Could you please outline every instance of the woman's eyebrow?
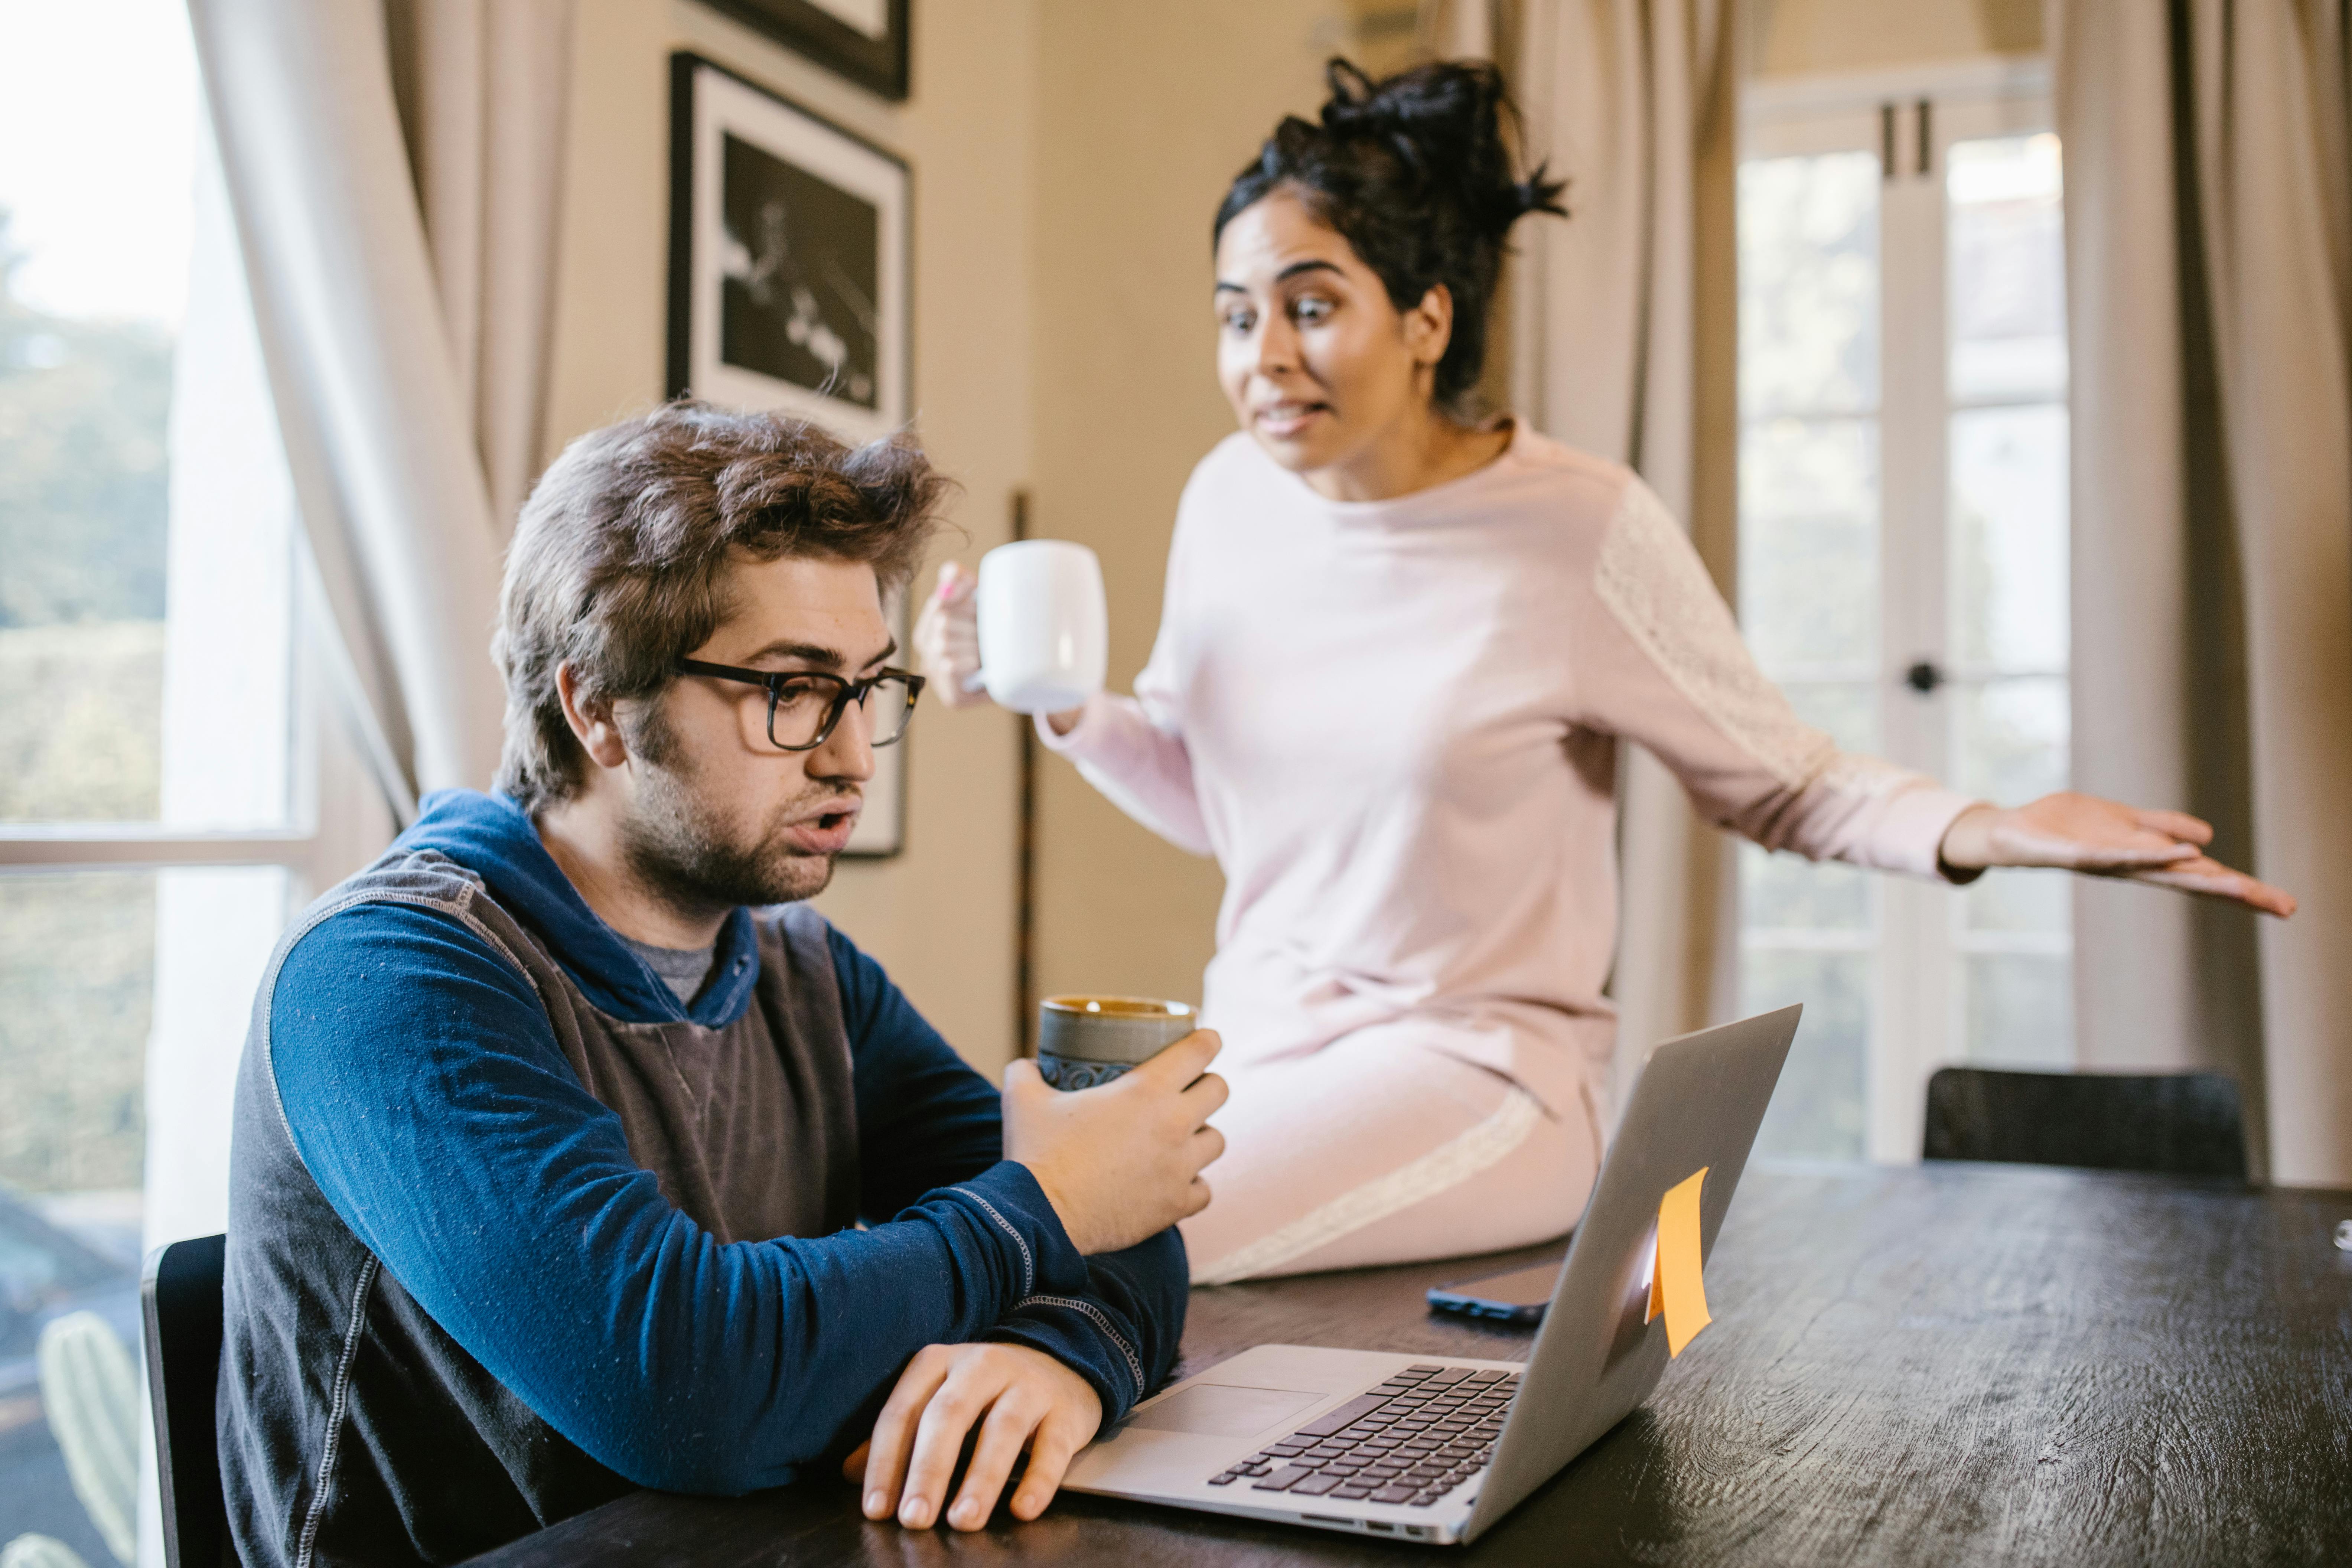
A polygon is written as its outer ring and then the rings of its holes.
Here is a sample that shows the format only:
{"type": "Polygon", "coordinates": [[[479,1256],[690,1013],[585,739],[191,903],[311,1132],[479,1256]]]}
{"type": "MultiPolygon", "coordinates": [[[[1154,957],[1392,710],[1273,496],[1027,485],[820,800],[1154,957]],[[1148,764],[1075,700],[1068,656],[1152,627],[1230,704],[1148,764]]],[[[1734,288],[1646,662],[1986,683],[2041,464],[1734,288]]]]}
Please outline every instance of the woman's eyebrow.
{"type": "MultiPolygon", "coordinates": [[[[1327,271],[1343,276],[1341,268],[1330,261],[1322,259],[1307,259],[1293,263],[1281,270],[1276,277],[1275,281],[1280,283],[1300,275],[1316,271],[1327,271]]],[[[1220,279],[1213,284],[1213,294],[1229,291],[1246,294],[1247,290],[1241,283],[1220,279]]]]}

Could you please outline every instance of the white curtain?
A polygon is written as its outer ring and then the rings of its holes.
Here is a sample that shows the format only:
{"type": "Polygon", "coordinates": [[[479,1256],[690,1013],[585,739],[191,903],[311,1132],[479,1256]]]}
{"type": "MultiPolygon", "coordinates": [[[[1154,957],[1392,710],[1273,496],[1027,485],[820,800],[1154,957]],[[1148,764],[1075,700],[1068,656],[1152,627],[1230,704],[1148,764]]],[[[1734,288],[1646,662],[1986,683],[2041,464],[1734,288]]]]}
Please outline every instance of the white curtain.
{"type": "Polygon", "coordinates": [[[2352,816],[2344,805],[2352,773],[2352,163],[2347,0],[2050,0],[2048,27],[2064,153],[2074,411],[2074,777],[2080,788],[2191,808],[2217,821],[2220,853],[2297,893],[2302,910],[2283,923],[2128,887],[2076,884],[2077,1038],[2084,1065],[2221,1066],[2241,1077],[2273,1181],[2352,1185],[2352,816]]]}
{"type": "MultiPolygon", "coordinates": [[[[1517,237],[1523,254],[1513,277],[1512,405],[1550,437],[1634,467],[1687,525],[1723,592],[1733,596],[1736,553],[1736,63],[1734,0],[1528,0],[1523,7],[1515,86],[1526,120],[1528,155],[1569,180],[1570,221],[1530,221],[1517,237]]],[[[1621,1104],[1631,1066],[1656,1041],[1704,1025],[1732,998],[1728,846],[1695,815],[1681,786],[1655,759],[1630,748],[1621,759],[1621,935],[1612,993],[1620,1011],[1617,1087],[1621,1104]]]]}
{"type": "Polygon", "coordinates": [[[536,472],[550,332],[557,190],[569,60],[570,0],[190,0],[191,19],[278,421],[319,592],[341,644],[334,666],[387,796],[404,819],[425,789],[489,784],[499,752],[502,696],[486,649],[495,619],[499,552],[519,500],[536,472]]]}

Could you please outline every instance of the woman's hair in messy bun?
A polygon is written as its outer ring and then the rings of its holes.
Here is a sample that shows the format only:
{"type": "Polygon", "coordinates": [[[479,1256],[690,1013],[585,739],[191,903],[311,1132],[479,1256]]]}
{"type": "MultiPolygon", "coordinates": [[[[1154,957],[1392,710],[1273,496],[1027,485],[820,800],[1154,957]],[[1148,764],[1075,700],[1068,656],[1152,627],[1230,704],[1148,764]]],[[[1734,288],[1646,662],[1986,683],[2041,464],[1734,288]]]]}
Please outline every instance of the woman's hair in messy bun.
{"type": "Polygon", "coordinates": [[[1316,123],[1287,116],[1234,182],[1218,212],[1212,241],[1236,215],[1279,188],[1293,187],[1317,218],[1339,232],[1381,280],[1399,311],[1416,306],[1433,285],[1445,284],[1454,307],[1451,341],[1435,371],[1433,399],[1440,407],[1457,414],[1479,379],[1485,360],[1488,309],[1497,282],[1506,237],[1517,219],[1531,211],[1563,215],[1562,183],[1547,179],[1544,166],[1515,180],[1502,121],[1512,112],[1500,72],[1488,63],[1439,62],[1422,66],[1376,82],[1347,59],[1334,58],[1326,68],[1331,95],[1316,123]]]}

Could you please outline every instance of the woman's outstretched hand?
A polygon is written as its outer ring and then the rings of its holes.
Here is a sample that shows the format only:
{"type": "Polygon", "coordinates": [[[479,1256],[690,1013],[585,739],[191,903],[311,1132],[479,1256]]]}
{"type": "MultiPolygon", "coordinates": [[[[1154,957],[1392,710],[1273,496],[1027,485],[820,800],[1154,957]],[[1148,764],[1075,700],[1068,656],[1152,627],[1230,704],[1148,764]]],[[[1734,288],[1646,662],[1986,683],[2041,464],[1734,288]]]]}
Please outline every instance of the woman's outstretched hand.
{"type": "Polygon", "coordinates": [[[2227,900],[2283,919],[2295,912],[2294,897],[2215,861],[2202,851],[2213,837],[2210,825],[2181,812],[2137,808],[2104,798],[2062,791],[2013,809],[1979,805],[1952,821],[1939,852],[1944,865],[1961,871],[1994,867],[2041,867],[2138,880],[2227,900]]]}

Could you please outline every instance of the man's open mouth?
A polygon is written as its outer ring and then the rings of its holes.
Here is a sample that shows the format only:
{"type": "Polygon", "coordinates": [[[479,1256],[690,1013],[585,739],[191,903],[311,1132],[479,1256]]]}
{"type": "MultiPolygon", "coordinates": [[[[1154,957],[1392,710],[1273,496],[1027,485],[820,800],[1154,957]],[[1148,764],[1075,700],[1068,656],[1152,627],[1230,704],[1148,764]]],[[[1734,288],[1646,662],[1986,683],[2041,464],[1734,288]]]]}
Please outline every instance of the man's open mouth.
{"type": "Polygon", "coordinates": [[[793,851],[804,855],[833,856],[845,850],[856,826],[862,803],[853,801],[841,804],[837,807],[797,819],[784,828],[784,839],[793,851]]]}
{"type": "Polygon", "coordinates": [[[864,804],[862,798],[853,797],[837,802],[829,809],[799,819],[795,826],[820,832],[834,832],[854,824],[862,811],[864,804]]]}

